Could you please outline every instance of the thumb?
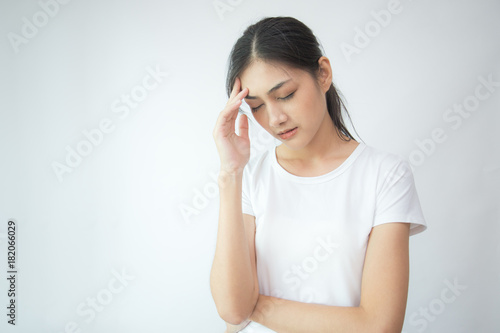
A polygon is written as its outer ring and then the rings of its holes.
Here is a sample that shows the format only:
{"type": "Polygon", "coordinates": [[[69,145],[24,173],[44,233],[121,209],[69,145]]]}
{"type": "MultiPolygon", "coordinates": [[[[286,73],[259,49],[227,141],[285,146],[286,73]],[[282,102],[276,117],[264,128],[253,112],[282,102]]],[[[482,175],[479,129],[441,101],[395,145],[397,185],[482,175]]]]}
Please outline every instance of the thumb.
{"type": "Polygon", "coordinates": [[[248,119],[247,115],[243,114],[242,114],[239,119],[238,126],[238,135],[243,138],[248,139],[248,119]]]}

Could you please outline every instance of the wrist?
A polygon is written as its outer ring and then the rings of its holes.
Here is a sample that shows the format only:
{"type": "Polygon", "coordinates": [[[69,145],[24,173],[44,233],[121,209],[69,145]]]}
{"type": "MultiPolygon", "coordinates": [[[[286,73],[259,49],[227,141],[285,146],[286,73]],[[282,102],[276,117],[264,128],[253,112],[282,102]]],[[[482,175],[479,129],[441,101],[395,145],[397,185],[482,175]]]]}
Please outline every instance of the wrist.
{"type": "Polygon", "coordinates": [[[237,182],[241,181],[243,176],[243,172],[229,172],[223,169],[221,169],[218,176],[218,181],[219,185],[233,182],[237,182]]]}

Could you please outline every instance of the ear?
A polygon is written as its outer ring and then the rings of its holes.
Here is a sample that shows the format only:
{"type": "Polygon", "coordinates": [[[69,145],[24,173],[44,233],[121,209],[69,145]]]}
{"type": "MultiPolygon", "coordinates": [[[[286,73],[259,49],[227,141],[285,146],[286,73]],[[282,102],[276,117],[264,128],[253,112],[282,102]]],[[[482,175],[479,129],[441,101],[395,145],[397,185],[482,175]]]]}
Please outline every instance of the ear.
{"type": "Polygon", "coordinates": [[[329,90],[332,83],[332,71],[329,59],[327,57],[323,56],[321,57],[320,57],[318,61],[319,65],[318,74],[318,82],[323,92],[324,93],[325,93],[329,90]]]}

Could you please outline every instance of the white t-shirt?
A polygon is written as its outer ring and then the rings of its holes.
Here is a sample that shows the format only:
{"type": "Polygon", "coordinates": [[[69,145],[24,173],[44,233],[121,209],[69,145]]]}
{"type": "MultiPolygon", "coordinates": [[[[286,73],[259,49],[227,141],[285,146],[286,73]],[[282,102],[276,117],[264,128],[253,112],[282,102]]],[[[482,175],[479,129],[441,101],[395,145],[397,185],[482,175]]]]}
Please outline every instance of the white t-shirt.
{"type": "MultiPolygon", "coordinates": [[[[360,142],[358,146],[342,164],[331,172],[315,177],[302,177],[291,174],[277,162],[275,146],[251,158],[245,167],[243,174],[242,201],[242,212],[256,217],[256,230],[255,241],[258,281],[261,294],[296,301],[337,306],[359,306],[362,273],[368,237],[372,227],[385,223],[396,222],[410,223],[410,236],[425,231],[427,227],[421,208],[409,163],[402,156],[386,152],[360,142]]],[[[275,332],[253,321],[241,333],[275,332]]]]}

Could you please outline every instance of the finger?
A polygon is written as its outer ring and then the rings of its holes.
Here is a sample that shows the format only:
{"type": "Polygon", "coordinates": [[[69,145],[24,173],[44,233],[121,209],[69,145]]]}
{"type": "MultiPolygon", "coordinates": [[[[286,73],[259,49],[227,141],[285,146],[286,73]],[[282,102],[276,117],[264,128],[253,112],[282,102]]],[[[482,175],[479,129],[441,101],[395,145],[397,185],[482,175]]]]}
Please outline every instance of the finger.
{"type": "Polygon", "coordinates": [[[248,94],[249,90],[246,87],[238,93],[235,98],[240,99],[241,99],[245,98],[248,94]]]}
{"type": "Polygon", "coordinates": [[[239,110],[239,108],[241,104],[241,100],[240,99],[236,99],[231,102],[229,100],[227,104],[224,108],[220,113],[220,116],[226,118],[233,115],[234,111],[239,110]]]}
{"type": "Polygon", "coordinates": [[[227,106],[231,107],[232,106],[236,104],[239,106],[241,105],[242,101],[248,93],[248,89],[246,88],[239,93],[231,100],[228,101],[227,106]]]}
{"type": "Polygon", "coordinates": [[[238,114],[239,106],[241,105],[241,101],[237,101],[231,105],[230,110],[226,119],[227,123],[228,121],[230,125],[230,133],[235,133],[236,121],[238,114]]]}
{"type": "Polygon", "coordinates": [[[239,107],[241,106],[242,102],[241,100],[237,99],[230,103],[226,106],[222,112],[222,113],[226,118],[229,117],[231,118],[238,115],[237,111],[239,111],[239,107]]]}
{"type": "Polygon", "coordinates": [[[240,117],[238,125],[238,135],[243,138],[248,139],[248,119],[247,115],[244,114],[240,116],[240,117]]]}
{"type": "Polygon", "coordinates": [[[245,87],[244,89],[240,90],[241,88],[241,82],[239,78],[237,78],[237,82],[235,82],[235,89],[233,89],[232,93],[228,101],[228,104],[232,103],[239,99],[241,100],[247,96],[249,92],[249,89],[245,87]]]}
{"type": "Polygon", "coordinates": [[[232,100],[240,91],[240,82],[238,77],[236,77],[231,94],[229,98],[229,100],[232,100]]]}
{"type": "Polygon", "coordinates": [[[237,101],[236,103],[229,104],[223,109],[219,115],[216,125],[217,128],[222,127],[227,127],[229,122],[230,124],[230,131],[234,133],[235,125],[235,121],[238,114],[239,106],[241,105],[241,101],[237,101]]]}
{"type": "MultiPolygon", "coordinates": [[[[232,93],[231,96],[227,102],[227,106],[228,105],[237,101],[238,100],[242,100],[247,96],[249,91],[248,88],[245,87],[242,91],[238,90],[242,87],[238,86],[242,83],[241,82],[239,78],[237,78],[238,83],[237,88],[236,90],[232,90],[234,91],[232,92],[239,91],[234,97],[232,93]]],[[[236,82],[235,83],[236,85],[236,82]]]]}

